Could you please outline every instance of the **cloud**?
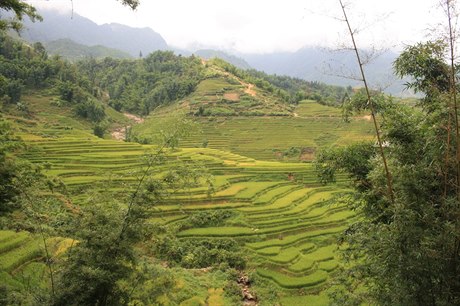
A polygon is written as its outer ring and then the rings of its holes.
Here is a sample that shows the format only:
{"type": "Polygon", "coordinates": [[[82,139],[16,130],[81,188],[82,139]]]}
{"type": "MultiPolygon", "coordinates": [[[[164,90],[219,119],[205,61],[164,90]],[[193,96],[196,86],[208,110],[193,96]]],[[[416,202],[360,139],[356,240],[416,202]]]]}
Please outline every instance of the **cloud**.
{"type": "MultiPolygon", "coordinates": [[[[90,19],[99,24],[115,22],[137,27],[149,27],[161,34],[169,44],[184,48],[191,45],[214,46],[246,52],[294,51],[306,45],[332,45],[349,40],[345,26],[334,17],[340,17],[341,12],[337,1],[323,0],[291,0],[287,1],[243,0],[222,1],[210,0],[141,0],[141,6],[134,12],[115,0],[60,0],[38,1],[28,1],[40,8],[53,9],[62,13],[67,12],[73,8],[74,12],[90,19]]],[[[365,27],[359,38],[360,45],[379,44],[390,46],[403,43],[411,43],[423,39],[428,20],[440,20],[431,0],[354,0],[349,12],[354,27],[365,27]],[[388,16],[378,22],[382,15],[388,16]]]]}
{"type": "Polygon", "coordinates": [[[70,1],[38,1],[34,0],[36,1],[27,1],[27,2],[35,7],[39,10],[51,10],[57,12],[55,13],[64,14],[71,13],[72,11],[72,2],[70,1]]]}

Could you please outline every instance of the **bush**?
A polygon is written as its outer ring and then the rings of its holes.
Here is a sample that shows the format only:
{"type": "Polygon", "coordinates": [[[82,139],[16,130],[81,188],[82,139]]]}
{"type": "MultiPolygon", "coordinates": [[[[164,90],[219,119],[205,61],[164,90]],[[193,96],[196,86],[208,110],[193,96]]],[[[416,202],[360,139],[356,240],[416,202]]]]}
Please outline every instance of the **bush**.
{"type": "Polygon", "coordinates": [[[93,100],[89,100],[84,103],[80,104],[77,105],[76,109],[76,113],[80,116],[94,122],[98,122],[102,121],[105,117],[106,116],[104,106],[101,104],[93,100]]]}
{"type": "Polygon", "coordinates": [[[103,126],[99,124],[95,125],[97,126],[94,126],[93,130],[93,134],[98,137],[101,138],[103,138],[105,133],[106,128],[103,126]]]}
{"type": "Polygon", "coordinates": [[[6,94],[9,98],[9,103],[14,103],[19,102],[21,97],[24,86],[21,80],[9,80],[9,81],[6,86],[5,90],[6,94]]]}
{"type": "Polygon", "coordinates": [[[246,265],[246,260],[241,252],[239,244],[234,239],[212,239],[190,240],[181,240],[171,236],[167,236],[159,239],[154,246],[155,253],[161,258],[180,265],[187,268],[203,268],[213,266],[225,269],[225,268],[244,269],[246,265]]]}
{"type": "Polygon", "coordinates": [[[61,99],[68,102],[71,102],[74,95],[74,84],[68,81],[66,82],[62,82],[57,86],[59,93],[61,99]]]}
{"type": "Polygon", "coordinates": [[[207,211],[199,212],[193,214],[182,223],[182,229],[197,227],[207,227],[218,226],[223,225],[225,220],[235,215],[234,211],[226,210],[215,210],[211,211],[207,211]]]}

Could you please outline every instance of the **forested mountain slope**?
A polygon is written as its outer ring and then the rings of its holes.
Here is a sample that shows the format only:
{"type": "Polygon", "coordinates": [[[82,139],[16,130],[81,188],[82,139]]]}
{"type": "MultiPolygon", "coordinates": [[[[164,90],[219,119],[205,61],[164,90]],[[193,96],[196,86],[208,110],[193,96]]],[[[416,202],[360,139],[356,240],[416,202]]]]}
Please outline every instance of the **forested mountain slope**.
{"type": "Polygon", "coordinates": [[[134,28],[116,23],[99,25],[88,19],[70,11],[64,13],[53,10],[42,10],[38,12],[43,16],[43,22],[39,22],[33,23],[26,20],[24,25],[24,29],[21,33],[22,37],[31,42],[48,42],[60,39],[70,39],[78,43],[88,46],[102,45],[107,47],[124,51],[135,57],[139,56],[140,52],[145,55],[157,50],[165,50],[169,47],[161,35],[149,28],[134,28]]]}
{"type": "Polygon", "coordinates": [[[60,39],[52,41],[42,43],[50,55],[58,55],[65,59],[73,62],[87,58],[92,58],[99,59],[107,57],[117,58],[124,59],[128,58],[132,58],[132,56],[126,52],[115,49],[110,48],[100,45],[92,46],[88,46],[81,44],[79,44],[69,39],[60,39]]]}

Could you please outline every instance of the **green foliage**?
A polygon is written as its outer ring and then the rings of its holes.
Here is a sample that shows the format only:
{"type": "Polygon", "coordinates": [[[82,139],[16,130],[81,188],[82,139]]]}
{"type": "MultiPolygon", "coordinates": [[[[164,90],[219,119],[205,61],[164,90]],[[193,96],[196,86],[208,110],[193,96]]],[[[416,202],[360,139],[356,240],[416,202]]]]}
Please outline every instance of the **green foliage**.
{"type": "Polygon", "coordinates": [[[253,69],[249,69],[244,72],[254,78],[258,78],[266,81],[276,88],[272,90],[277,94],[283,96],[285,100],[286,100],[293,104],[297,104],[301,101],[307,99],[315,100],[317,102],[324,105],[338,106],[345,96],[352,94],[352,87],[347,88],[343,87],[329,85],[315,81],[311,82],[300,79],[287,76],[271,75],[253,69]]]}
{"type": "Polygon", "coordinates": [[[319,152],[315,161],[315,167],[320,182],[324,184],[335,181],[336,172],[342,171],[348,174],[353,180],[355,182],[357,189],[368,188],[370,183],[367,179],[367,176],[373,167],[371,157],[375,156],[376,149],[371,142],[361,142],[346,147],[336,148],[328,148],[324,149],[319,152]]]}
{"type": "MultiPolygon", "coordinates": [[[[361,88],[349,98],[344,100],[342,104],[342,110],[345,121],[349,121],[349,117],[354,114],[361,114],[365,111],[371,111],[369,102],[368,101],[367,93],[365,89],[361,88]]],[[[391,97],[386,96],[383,92],[371,91],[371,100],[375,114],[384,114],[389,104],[392,104],[391,97]]]]}
{"type": "Polygon", "coordinates": [[[19,102],[21,97],[22,91],[24,86],[20,80],[11,80],[7,85],[5,89],[4,88],[4,92],[9,98],[9,102],[11,103],[15,103],[19,102]]]}
{"type": "Polygon", "coordinates": [[[454,305],[460,302],[460,247],[460,222],[458,218],[460,211],[457,182],[457,160],[455,127],[451,126],[454,107],[449,103],[449,87],[448,67],[442,59],[444,45],[436,43],[427,43],[409,47],[401,54],[395,64],[398,74],[414,76],[414,80],[409,86],[426,94],[418,109],[388,101],[382,116],[382,133],[393,183],[394,201],[389,201],[386,192],[386,181],[381,160],[371,144],[358,144],[345,149],[336,149],[323,152],[318,161],[321,177],[329,180],[337,169],[346,170],[355,182],[356,192],[351,200],[352,206],[363,217],[347,230],[342,238],[345,244],[343,254],[347,264],[339,280],[342,284],[333,295],[335,303],[342,305],[355,305],[363,302],[384,305],[454,305]]]}
{"type": "Polygon", "coordinates": [[[86,101],[86,102],[78,104],[76,108],[76,113],[80,116],[94,122],[98,123],[102,121],[105,117],[106,116],[104,106],[99,102],[92,99],[90,99],[86,101]]]}
{"type": "Polygon", "coordinates": [[[106,128],[105,126],[101,124],[98,124],[94,126],[93,130],[93,134],[98,137],[100,138],[104,138],[104,134],[106,130],[106,128]]]}
{"type": "Polygon", "coordinates": [[[154,247],[155,253],[159,257],[187,268],[203,268],[222,265],[228,267],[238,269],[244,269],[246,265],[246,260],[238,243],[234,240],[230,238],[222,239],[202,239],[182,240],[175,237],[165,236],[155,241],[154,247]]]}
{"type": "Polygon", "coordinates": [[[118,60],[109,58],[99,61],[92,59],[87,59],[78,63],[79,72],[84,75],[96,86],[108,91],[110,98],[109,104],[118,110],[124,110],[140,114],[146,115],[159,106],[171,103],[190,94],[201,79],[203,67],[199,59],[194,57],[187,58],[175,55],[168,51],[157,51],[142,59],[136,60],[118,60]]]}
{"type": "Polygon", "coordinates": [[[209,227],[223,225],[225,220],[230,218],[234,216],[235,212],[227,210],[215,210],[207,212],[204,211],[195,213],[188,217],[187,220],[182,223],[182,229],[197,227],[209,227]]]}
{"type": "Polygon", "coordinates": [[[61,60],[57,57],[49,58],[44,50],[42,45],[38,43],[34,44],[33,48],[0,32],[0,99],[9,103],[17,103],[21,101],[22,94],[25,90],[52,87],[54,91],[58,94],[63,101],[74,102],[79,102],[86,101],[92,94],[93,88],[89,85],[89,81],[83,76],[78,74],[74,66],[61,60]]]}
{"type": "Polygon", "coordinates": [[[74,93],[74,86],[71,82],[67,81],[68,82],[62,82],[58,85],[59,95],[60,93],[60,98],[65,101],[70,102],[72,101],[74,93]]]}
{"type": "Polygon", "coordinates": [[[19,207],[21,203],[20,199],[21,193],[33,184],[35,180],[39,179],[40,175],[38,168],[34,167],[28,162],[15,158],[11,153],[15,152],[24,147],[24,143],[14,134],[9,124],[4,119],[0,118],[0,215],[19,207]]]}
{"type": "Polygon", "coordinates": [[[123,226],[123,219],[125,212],[118,204],[104,202],[102,206],[99,201],[99,205],[92,205],[78,222],[78,226],[81,230],[76,233],[79,241],[70,253],[64,269],[59,273],[59,287],[55,305],[92,305],[96,304],[107,305],[121,304],[122,300],[127,299],[128,292],[119,287],[119,281],[130,276],[135,259],[131,243],[139,240],[139,234],[131,237],[127,240],[120,240],[120,236],[123,226]]]}
{"type": "Polygon", "coordinates": [[[38,20],[40,21],[42,20],[41,16],[37,13],[35,8],[31,5],[21,0],[5,0],[0,3],[0,10],[8,12],[12,11],[14,14],[13,18],[4,19],[0,19],[0,31],[4,31],[10,29],[14,29],[12,30],[19,31],[22,27],[22,21],[24,16],[28,16],[32,21],[38,20]]]}
{"type": "Polygon", "coordinates": [[[409,75],[413,78],[413,81],[406,83],[407,87],[412,89],[416,92],[422,92],[428,95],[429,97],[449,90],[449,67],[444,60],[444,55],[447,49],[447,45],[441,41],[420,43],[413,46],[408,46],[398,59],[395,61],[394,65],[396,73],[401,77],[409,75]]]}

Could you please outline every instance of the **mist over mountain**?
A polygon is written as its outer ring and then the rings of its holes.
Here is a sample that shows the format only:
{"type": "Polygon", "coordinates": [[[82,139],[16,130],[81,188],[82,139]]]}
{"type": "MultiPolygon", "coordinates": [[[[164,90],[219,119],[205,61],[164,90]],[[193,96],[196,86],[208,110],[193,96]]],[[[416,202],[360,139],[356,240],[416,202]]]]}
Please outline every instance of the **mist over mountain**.
{"type": "Polygon", "coordinates": [[[33,42],[48,42],[60,39],[69,39],[77,43],[89,46],[100,45],[121,50],[127,52],[133,56],[139,56],[140,52],[147,54],[157,50],[164,50],[168,49],[168,45],[161,35],[149,28],[135,28],[120,24],[115,23],[98,25],[89,19],[81,16],[75,13],[67,13],[63,14],[52,10],[40,10],[39,13],[43,18],[43,22],[38,22],[32,23],[27,19],[25,22],[25,29],[21,32],[21,36],[26,40],[33,42]]]}
{"type": "Polygon", "coordinates": [[[219,58],[241,69],[249,69],[253,68],[242,58],[225,52],[224,51],[208,49],[203,49],[201,50],[197,50],[194,54],[203,58],[208,59],[215,58],[219,58]]]}
{"type": "MultiPolygon", "coordinates": [[[[285,52],[266,54],[237,54],[241,57],[253,68],[271,74],[286,75],[303,79],[310,81],[317,81],[335,85],[348,86],[362,86],[362,82],[352,79],[360,76],[354,53],[349,51],[333,51],[318,47],[305,47],[295,52],[285,52]]],[[[392,65],[398,54],[392,51],[387,51],[369,59],[369,63],[365,67],[365,72],[371,87],[378,89],[382,89],[386,92],[396,95],[412,95],[404,89],[405,80],[401,80],[394,75],[392,65]]]]}
{"type": "Polygon", "coordinates": [[[52,41],[43,43],[48,53],[52,55],[59,55],[68,60],[73,62],[86,58],[84,57],[101,58],[110,57],[123,59],[132,58],[132,56],[126,52],[116,49],[106,47],[101,45],[89,46],[77,43],[69,39],[59,39],[52,41]]]}
{"type": "MultiPolygon", "coordinates": [[[[64,39],[69,39],[79,44],[89,46],[102,46],[127,52],[134,57],[138,57],[142,52],[144,56],[156,50],[173,50],[177,54],[188,56],[192,54],[208,59],[216,57],[224,60],[242,69],[256,69],[270,74],[285,75],[311,81],[323,82],[327,84],[346,86],[362,86],[360,82],[349,77],[359,76],[355,55],[350,51],[332,51],[319,47],[306,47],[294,52],[280,52],[261,54],[251,54],[209,49],[191,50],[175,49],[169,46],[161,35],[149,28],[135,28],[115,23],[98,25],[89,19],[76,14],[68,13],[64,14],[49,10],[43,10],[39,12],[43,17],[45,21],[33,23],[27,20],[25,24],[25,29],[21,34],[24,39],[33,42],[40,41],[51,46],[48,42],[64,39]]],[[[373,88],[382,89],[388,93],[400,96],[412,95],[412,93],[404,90],[405,80],[399,80],[393,73],[392,64],[399,54],[391,51],[387,51],[372,59],[365,68],[369,83],[373,88]]],[[[70,53],[73,59],[93,54],[105,54],[102,52],[90,51],[80,47],[70,51],[61,49],[64,57],[70,53]]],[[[109,56],[124,57],[122,53],[112,52],[106,52],[109,56]]]]}

